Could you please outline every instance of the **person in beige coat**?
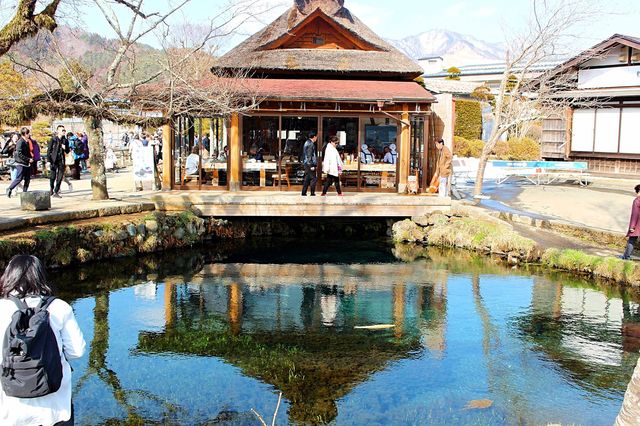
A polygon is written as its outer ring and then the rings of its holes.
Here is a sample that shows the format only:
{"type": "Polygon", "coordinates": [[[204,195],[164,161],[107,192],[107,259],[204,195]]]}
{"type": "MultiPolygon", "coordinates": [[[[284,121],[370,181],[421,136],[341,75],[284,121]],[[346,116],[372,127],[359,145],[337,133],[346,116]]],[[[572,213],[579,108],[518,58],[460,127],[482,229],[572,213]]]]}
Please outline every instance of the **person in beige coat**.
{"type": "Polygon", "coordinates": [[[449,194],[451,174],[452,174],[452,152],[446,147],[443,139],[441,139],[435,143],[439,152],[436,173],[439,177],[439,185],[438,192],[440,197],[447,197],[449,194]]]}

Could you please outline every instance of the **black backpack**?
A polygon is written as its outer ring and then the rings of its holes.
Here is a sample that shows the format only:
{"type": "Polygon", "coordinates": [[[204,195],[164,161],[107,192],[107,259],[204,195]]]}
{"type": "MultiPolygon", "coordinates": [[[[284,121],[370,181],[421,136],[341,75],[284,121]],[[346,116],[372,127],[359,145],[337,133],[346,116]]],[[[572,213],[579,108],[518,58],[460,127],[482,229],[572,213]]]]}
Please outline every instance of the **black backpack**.
{"type": "Polygon", "coordinates": [[[81,140],[79,139],[75,141],[74,146],[74,153],[78,156],[82,156],[84,153],[84,142],[81,140]]]}
{"type": "Polygon", "coordinates": [[[18,309],[12,316],[12,321],[5,333],[3,344],[2,374],[0,380],[3,389],[6,395],[19,398],[34,398],[44,396],[55,392],[60,388],[63,374],[61,358],[55,334],[50,325],[48,307],[56,297],[44,297],[38,306],[34,308],[28,307],[25,302],[13,296],[9,298],[17,305],[18,309]]]}

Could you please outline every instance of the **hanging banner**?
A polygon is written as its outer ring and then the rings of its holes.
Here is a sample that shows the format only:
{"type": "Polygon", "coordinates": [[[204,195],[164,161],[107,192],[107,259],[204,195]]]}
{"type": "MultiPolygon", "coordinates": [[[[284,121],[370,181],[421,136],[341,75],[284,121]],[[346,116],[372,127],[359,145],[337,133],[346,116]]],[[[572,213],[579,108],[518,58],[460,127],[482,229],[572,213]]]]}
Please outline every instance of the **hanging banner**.
{"type": "Polygon", "coordinates": [[[137,147],[132,150],[132,158],[134,178],[135,181],[141,181],[154,182],[154,151],[153,146],[149,145],[147,146],[141,146],[137,147]]]}

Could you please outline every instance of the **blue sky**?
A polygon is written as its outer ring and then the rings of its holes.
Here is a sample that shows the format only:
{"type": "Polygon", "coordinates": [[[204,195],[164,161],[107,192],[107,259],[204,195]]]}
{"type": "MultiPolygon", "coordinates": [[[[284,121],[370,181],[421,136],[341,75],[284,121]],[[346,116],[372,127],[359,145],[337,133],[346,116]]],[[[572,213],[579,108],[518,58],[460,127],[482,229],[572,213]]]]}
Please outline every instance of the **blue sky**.
{"type": "MultiPolygon", "coordinates": [[[[385,38],[398,39],[433,29],[445,29],[473,36],[481,40],[491,42],[500,42],[504,40],[505,28],[516,25],[526,17],[530,6],[530,0],[492,0],[478,1],[466,0],[443,2],[424,0],[406,0],[391,2],[387,0],[345,0],[345,6],[375,31],[385,38]]],[[[580,29],[576,43],[577,49],[581,50],[602,40],[615,33],[640,36],[640,1],[604,0],[593,0],[606,12],[597,21],[580,29]]],[[[244,25],[240,30],[241,34],[229,40],[222,50],[227,50],[246,36],[257,31],[281,14],[292,4],[293,0],[256,0],[252,2],[257,11],[268,8],[268,12],[262,13],[258,19],[244,25]]],[[[230,0],[193,0],[174,18],[174,22],[204,23],[227,5],[230,0]]],[[[113,38],[113,33],[100,13],[87,7],[84,14],[85,23],[88,30],[113,38]]],[[[147,0],[148,10],[163,5],[174,4],[179,0],[147,0]]],[[[157,39],[147,38],[146,42],[153,45],[157,44],[157,39]]]]}

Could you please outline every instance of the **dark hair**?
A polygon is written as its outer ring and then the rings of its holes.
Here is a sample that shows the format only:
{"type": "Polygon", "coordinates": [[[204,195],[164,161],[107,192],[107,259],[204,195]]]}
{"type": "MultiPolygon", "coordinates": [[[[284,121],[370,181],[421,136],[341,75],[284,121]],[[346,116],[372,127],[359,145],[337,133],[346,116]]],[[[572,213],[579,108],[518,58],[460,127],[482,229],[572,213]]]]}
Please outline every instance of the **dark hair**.
{"type": "Polygon", "coordinates": [[[445,143],[443,139],[440,139],[436,142],[444,145],[445,143]]]}
{"type": "Polygon", "coordinates": [[[30,130],[26,127],[22,127],[20,131],[20,134],[23,136],[25,136],[29,134],[30,132],[30,130]]]}
{"type": "Polygon", "coordinates": [[[640,193],[640,184],[636,185],[634,189],[635,189],[635,191],[637,194],[640,193]]]}
{"type": "Polygon", "coordinates": [[[317,136],[317,132],[315,130],[311,130],[308,135],[309,140],[310,139],[317,136]]]}
{"type": "Polygon", "coordinates": [[[9,262],[3,274],[0,278],[0,297],[7,298],[11,293],[16,292],[19,297],[23,298],[29,295],[42,295],[44,296],[53,295],[53,291],[52,287],[47,281],[45,269],[41,261],[37,257],[30,255],[15,255],[9,262]]]}
{"type": "Polygon", "coordinates": [[[339,142],[339,138],[336,136],[332,136],[329,138],[329,142],[332,143],[337,142],[335,143],[339,142]]]}
{"type": "Polygon", "coordinates": [[[194,145],[191,150],[191,153],[194,154],[199,154],[199,147],[196,145],[194,145]]]}
{"type": "Polygon", "coordinates": [[[56,129],[57,130],[61,128],[65,128],[65,126],[61,124],[57,126],[56,129]]]}

